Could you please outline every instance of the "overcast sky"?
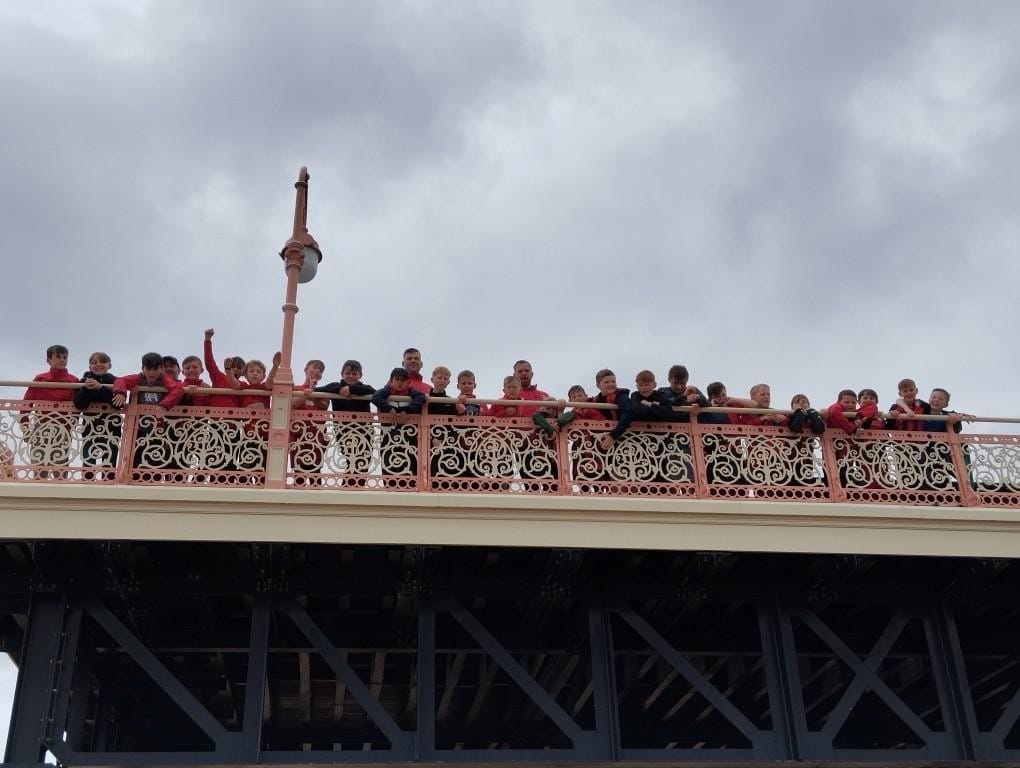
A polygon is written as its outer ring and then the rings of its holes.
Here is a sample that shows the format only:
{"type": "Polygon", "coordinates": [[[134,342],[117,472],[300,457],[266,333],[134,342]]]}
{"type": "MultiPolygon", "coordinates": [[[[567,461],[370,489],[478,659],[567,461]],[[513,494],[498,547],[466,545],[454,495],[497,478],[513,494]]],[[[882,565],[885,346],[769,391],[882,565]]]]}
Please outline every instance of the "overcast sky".
{"type": "Polygon", "coordinates": [[[887,407],[902,376],[951,390],[956,409],[1015,417],[1019,184],[1020,3],[1012,2],[481,2],[267,2],[13,0],[0,4],[0,215],[7,256],[3,379],[25,379],[45,368],[45,346],[66,343],[79,375],[93,350],[112,354],[115,374],[136,371],[142,353],[200,354],[203,328],[216,327],[216,353],[269,359],[280,343],[284,274],[278,252],[290,234],[297,171],[306,164],[311,174],[308,223],[325,256],[316,279],[299,290],[295,364],[322,357],[332,381],[346,357],[363,361],[366,382],[380,387],[407,345],[421,348],[427,371],[438,364],[477,372],[480,396],[497,397],[515,359],[531,359],[537,385],[560,397],[578,381],[593,391],[595,370],[609,366],[628,387],[636,371],[686,363],[699,387],[720,379],[738,396],[759,380],[772,384],[774,406],[801,390],[825,407],[842,387],[874,387],[887,407]]]}

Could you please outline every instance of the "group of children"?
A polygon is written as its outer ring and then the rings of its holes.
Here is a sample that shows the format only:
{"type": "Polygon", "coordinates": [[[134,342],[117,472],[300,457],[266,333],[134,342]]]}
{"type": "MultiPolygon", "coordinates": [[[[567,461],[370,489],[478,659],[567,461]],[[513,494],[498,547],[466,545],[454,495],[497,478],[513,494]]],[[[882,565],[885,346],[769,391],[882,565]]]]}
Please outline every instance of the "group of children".
{"type": "MultiPolygon", "coordinates": [[[[721,381],[709,384],[704,393],[690,383],[686,366],[674,364],[667,373],[668,386],[658,387],[653,371],[643,370],[636,375],[634,392],[618,386],[614,372],[603,368],[595,376],[597,392],[590,396],[580,384],[569,388],[566,400],[554,400],[531,384],[531,367],[526,361],[517,361],[514,374],[504,377],[502,399],[519,403],[476,403],[476,375],[467,369],[456,375],[456,395],[446,392],[454,378],[446,366],[435,366],[429,383],[421,379],[421,353],[412,347],[404,352],[403,364],[393,369],[385,386],[376,389],[362,382],[362,365],[354,359],[343,362],[339,381],[320,385],[326,364],[313,359],[304,367],[305,381],[295,386],[295,410],[327,410],[365,413],[373,404],[379,413],[440,413],[449,415],[530,418],[539,431],[550,437],[575,419],[613,421],[613,428],[599,437],[599,446],[607,451],[635,421],[690,422],[690,410],[676,410],[676,406],[697,407],[697,422],[787,427],[794,433],[822,434],[828,426],[851,435],[862,429],[900,429],[916,431],[961,431],[960,422],[974,417],[948,411],[949,391],[935,387],[927,403],[919,398],[915,381],[906,378],[898,383],[898,397],[885,418],[879,414],[877,393],[873,389],[841,390],[835,402],[822,412],[813,409],[806,395],[796,394],[787,412],[771,408],[771,389],[766,383],[752,386],[749,399],[730,397],[721,381]],[[703,411],[712,408],[755,409],[754,413],[703,411]],[[306,397],[311,391],[332,397],[306,397]]],[[[220,369],[212,351],[213,328],[204,334],[204,360],[192,354],[181,361],[154,353],[143,355],[140,373],[119,377],[112,376],[110,355],[97,351],[89,357],[89,369],[79,379],[67,371],[68,349],[58,344],[47,349],[48,370],[36,376],[34,382],[81,383],[80,389],[30,386],[24,396],[25,401],[72,402],[81,411],[96,403],[121,408],[132,391],[137,402],[167,409],[179,404],[223,408],[267,409],[270,395],[259,393],[271,389],[281,360],[278,352],[269,371],[261,361],[228,356],[220,369]],[[164,391],[141,391],[150,386],[164,391]],[[207,370],[210,382],[201,378],[207,370]],[[210,388],[227,391],[205,392],[210,388]]],[[[33,462],[60,463],[60,455],[34,456],[45,448],[32,444],[33,462]]],[[[90,435],[101,425],[98,421],[86,428],[86,454],[90,435]]],[[[116,464],[115,447],[103,463],[116,464]]],[[[22,411],[21,422],[27,425],[31,409],[22,411]]],[[[120,429],[106,424],[104,430],[120,429]]]]}

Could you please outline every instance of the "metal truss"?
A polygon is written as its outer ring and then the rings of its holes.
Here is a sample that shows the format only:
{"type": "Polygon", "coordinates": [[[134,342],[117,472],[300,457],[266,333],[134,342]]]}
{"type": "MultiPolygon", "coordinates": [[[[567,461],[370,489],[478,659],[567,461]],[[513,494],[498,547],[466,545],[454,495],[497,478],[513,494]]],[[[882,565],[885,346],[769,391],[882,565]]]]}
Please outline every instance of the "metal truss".
{"type": "Polygon", "coordinates": [[[717,564],[681,577],[667,573],[647,590],[583,576],[598,553],[561,552],[547,558],[539,590],[514,599],[466,579],[460,590],[437,586],[436,553],[420,547],[401,556],[401,588],[384,597],[393,608],[387,645],[344,645],[345,632],[377,632],[371,611],[355,607],[365,597],[354,588],[328,598],[293,589],[286,575],[299,558],[290,552],[263,559],[255,547],[260,580],[233,595],[246,609],[244,644],[218,647],[217,616],[212,610],[193,632],[166,624],[167,605],[178,611],[178,625],[193,619],[198,605],[190,594],[147,599],[139,581],[134,596],[124,594],[124,558],[100,580],[67,568],[62,579],[34,578],[20,653],[20,670],[5,763],[41,764],[48,751],[61,765],[262,764],[412,762],[651,762],[692,763],[1020,761],[1015,730],[1020,719],[1020,669],[1012,658],[1016,635],[990,646],[965,650],[987,636],[997,595],[984,604],[960,598],[961,582],[915,581],[896,591],[848,586],[845,561],[814,560],[811,582],[762,583],[751,589],[717,564]],[[228,655],[236,661],[223,675],[209,673],[211,662],[228,655]],[[400,659],[385,683],[386,652],[400,659]],[[958,615],[972,624],[961,639],[958,615]],[[972,688],[968,671],[981,674],[972,688]]]}

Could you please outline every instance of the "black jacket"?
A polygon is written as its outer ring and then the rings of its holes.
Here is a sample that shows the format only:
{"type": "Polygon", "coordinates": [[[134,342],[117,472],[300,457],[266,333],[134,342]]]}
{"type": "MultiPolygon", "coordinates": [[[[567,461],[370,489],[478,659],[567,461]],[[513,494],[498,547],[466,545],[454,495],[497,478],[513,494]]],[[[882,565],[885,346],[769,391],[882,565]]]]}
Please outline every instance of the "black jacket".
{"type": "MultiPolygon", "coordinates": [[[[82,388],[75,391],[73,401],[76,408],[80,410],[84,410],[94,403],[111,405],[114,392],[111,387],[104,387],[99,389],[93,390],[82,388]]],[[[84,382],[88,379],[97,379],[103,384],[113,385],[117,378],[108,372],[99,377],[90,371],[86,371],[79,381],[84,382]]]]}
{"type": "MultiPolygon", "coordinates": [[[[632,402],[630,396],[629,390],[625,388],[618,388],[615,400],[617,407],[617,411],[609,410],[602,411],[609,420],[615,418],[617,421],[616,425],[610,434],[614,439],[618,439],[629,427],[633,419],[632,402]]],[[[600,393],[594,398],[593,402],[603,403],[608,402],[604,396],[600,393]]]]}
{"type": "MultiPolygon", "coordinates": [[[[374,395],[376,389],[359,381],[349,385],[343,382],[334,382],[315,388],[315,392],[338,394],[343,387],[348,386],[352,396],[374,395]]],[[[370,412],[371,400],[345,399],[331,399],[333,412],[370,412]]]]}
{"type": "Polygon", "coordinates": [[[380,413],[386,413],[391,412],[411,414],[420,414],[425,403],[425,395],[417,390],[409,388],[404,395],[410,398],[410,403],[391,404],[388,401],[392,394],[388,384],[375,392],[371,401],[380,413]]]}

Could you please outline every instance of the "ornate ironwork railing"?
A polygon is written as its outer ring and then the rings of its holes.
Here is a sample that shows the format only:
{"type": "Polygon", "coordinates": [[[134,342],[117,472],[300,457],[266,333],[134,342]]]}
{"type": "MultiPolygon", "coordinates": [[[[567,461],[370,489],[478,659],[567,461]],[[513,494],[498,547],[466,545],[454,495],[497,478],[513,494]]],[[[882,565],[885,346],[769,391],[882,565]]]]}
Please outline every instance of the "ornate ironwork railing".
{"type": "Polygon", "coordinates": [[[821,435],[794,434],[784,427],[698,423],[660,422],[638,422],[607,448],[600,439],[614,424],[604,421],[575,421],[549,437],[528,419],[434,415],[405,415],[293,410],[288,429],[271,431],[270,411],[203,407],[176,407],[167,412],[153,406],[131,404],[117,411],[101,405],[79,413],[71,404],[7,400],[0,403],[0,481],[178,486],[232,486],[379,491],[768,500],[958,506],[1020,507],[1020,435],[863,430],[852,436],[831,428],[821,435]],[[267,457],[275,439],[288,455],[279,478],[267,471],[267,457]]]}

